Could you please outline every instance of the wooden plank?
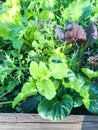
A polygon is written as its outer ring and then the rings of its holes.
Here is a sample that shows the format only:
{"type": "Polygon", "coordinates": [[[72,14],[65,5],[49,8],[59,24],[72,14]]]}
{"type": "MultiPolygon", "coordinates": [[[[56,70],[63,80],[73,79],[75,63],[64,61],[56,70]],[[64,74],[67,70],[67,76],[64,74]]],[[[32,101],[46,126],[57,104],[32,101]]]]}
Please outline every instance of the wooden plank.
{"type": "Polygon", "coordinates": [[[72,115],[68,117],[64,120],[60,122],[52,122],[48,120],[42,118],[38,115],[34,114],[36,115],[30,114],[18,114],[14,113],[10,114],[2,113],[0,115],[0,130],[98,130],[98,116],[91,116],[87,115],[85,116],[79,115],[81,116],[77,115],[72,115]]]}

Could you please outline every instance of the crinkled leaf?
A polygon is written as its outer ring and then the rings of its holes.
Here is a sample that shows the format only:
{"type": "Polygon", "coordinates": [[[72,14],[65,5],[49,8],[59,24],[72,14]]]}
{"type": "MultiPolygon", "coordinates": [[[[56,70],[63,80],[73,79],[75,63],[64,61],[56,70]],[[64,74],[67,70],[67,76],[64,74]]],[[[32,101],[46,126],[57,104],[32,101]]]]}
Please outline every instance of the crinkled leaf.
{"type": "Polygon", "coordinates": [[[77,41],[77,43],[80,43],[80,41],[86,41],[87,40],[86,35],[86,33],[82,26],[77,24],[78,23],[72,22],[66,22],[66,26],[65,30],[64,30],[60,28],[55,28],[54,32],[55,30],[56,39],[57,39],[62,42],[66,41],[66,43],[73,43],[77,41]]]}
{"type": "Polygon", "coordinates": [[[49,101],[45,99],[40,102],[38,106],[38,111],[40,115],[44,118],[50,119],[52,121],[59,121],[65,119],[70,113],[73,107],[73,101],[71,96],[69,95],[65,95],[61,97],[61,100],[60,100],[57,98],[55,98],[49,101]]]}
{"type": "Polygon", "coordinates": [[[50,79],[44,79],[39,82],[37,82],[37,85],[36,83],[38,90],[38,92],[42,95],[46,97],[46,99],[50,100],[56,95],[56,91],[55,87],[53,83],[50,79]]]}
{"type": "Polygon", "coordinates": [[[22,88],[21,92],[17,95],[13,102],[12,106],[14,107],[21,101],[28,97],[36,94],[37,92],[37,90],[34,83],[27,82],[29,83],[25,83],[22,88]]]}
{"type": "Polygon", "coordinates": [[[95,71],[94,73],[94,71],[87,68],[83,68],[81,69],[84,74],[91,79],[91,78],[95,78],[98,77],[98,71],[95,71]]]}
{"type": "Polygon", "coordinates": [[[81,28],[83,27],[74,22],[69,22],[68,24],[67,22],[66,30],[67,30],[65,34],[65,39],[66,43],[72,43],[76,41],[78,42],[79,41],[86,41],[86,34],[83,28],[81,28]]]}
{"type": "Polygon", "coordinates": [[[14,22],[16,25],[16,23],[20,23],[20,15],[19,17],[20,9],[19,0],[14,0],[14,3],[13,0],[8,0],[4,3],[7,9],[6,12],[2,13],[0,16],[0,21],[10,23],[14,22]]]}
{"type": "Polygon", "coordinates": [[[85,106],[91,113],[98,114],[98,87],[94,86],[86,85],[84,85],[81,90],[80,93],[80,94],[83,98],[83,103],[85,106]]]}

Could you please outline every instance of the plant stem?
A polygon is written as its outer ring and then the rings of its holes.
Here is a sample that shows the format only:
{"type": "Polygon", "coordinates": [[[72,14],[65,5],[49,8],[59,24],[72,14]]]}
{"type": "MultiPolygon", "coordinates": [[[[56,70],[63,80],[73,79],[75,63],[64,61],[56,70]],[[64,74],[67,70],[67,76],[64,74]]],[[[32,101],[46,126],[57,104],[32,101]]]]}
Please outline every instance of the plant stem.
{"type": "Polygon", "coordinates": [[[0,96],[0,100],[2,98],[7,94],[9,93],[7,92],[6,92],[0,96]]]}
{"type": "Polygon", "coordinates": [[[9,68],[5,70],[13,70],[11,71],[16,70],[28,70],[30,68],[18,67],[12,67],[14,68],[9,68]]]}
{"type": "Polygon", "coordinates": [[[10,104],[14,101],[8,101],[4,102],[0,102],[0,105],[9,104],[10,104]]]}
{"type": "Polygon", "coordinates": [[[20,67],[16,67],[12,69],[14,69],[17,70],[15,69],[20,70],[28,70],[29,68],[20,67]]]}

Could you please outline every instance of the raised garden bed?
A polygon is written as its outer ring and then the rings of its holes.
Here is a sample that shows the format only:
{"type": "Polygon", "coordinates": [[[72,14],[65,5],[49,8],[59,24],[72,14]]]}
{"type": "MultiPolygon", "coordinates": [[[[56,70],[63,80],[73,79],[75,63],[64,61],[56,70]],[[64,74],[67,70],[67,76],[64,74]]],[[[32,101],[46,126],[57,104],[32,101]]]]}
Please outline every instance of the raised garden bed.
{"type": "Polygon", "coordinates": [[[81,116],[77,115],[77,116],[72,115],[66,118],[66,120],[59,122],[51,122],[48,120],[42,118],[38,115],[30,114],[0,114],[0,130],[98,130],[98,116],[91,116],[79,115],[81,116]]]}
{"type": "Polygon", "coordinates": [[[49,129],[53,127],[55,129],[88,129],[98,129],[97,125],[98,123],[97,121],[98,117],[93,115],[98,115],[98,1],[90,0],[70,0],[66,1],[62,0],[21,0],[5,0],[4,2],[0,2],[0,113],[1,111],[0,120],[0,124],[2,129],[30,129],[34,127],[38,130],[40,126],[42,129],[49,129]],[[26,114],[13,114],[16,113],[30,113],[30,115],[26,114]],[[39,114],[40,116],[36,115],[31,115],[31,113],[39,114]],[[1,114],[3,113],[13,113],[11,114],[1,114]],[[70,114],[74,114],[74,116],[69,116],[70,114]],[[41,116],[46,119],[46,120],[42,119],[41,116]],[[54,122],[47,121],[48,119],[54,122]],[[91,113],[92,115],[86,116],[91,113]],[[22,128],[24,124],[25,128],[22,128]]]}

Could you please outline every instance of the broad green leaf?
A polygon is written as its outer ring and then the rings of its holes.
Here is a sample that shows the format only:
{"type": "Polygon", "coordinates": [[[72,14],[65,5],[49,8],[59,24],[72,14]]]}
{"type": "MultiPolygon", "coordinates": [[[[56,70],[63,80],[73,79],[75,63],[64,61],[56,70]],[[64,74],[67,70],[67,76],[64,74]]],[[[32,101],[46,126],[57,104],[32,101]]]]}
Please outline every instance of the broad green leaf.
{"type": "Polygon", "coordinates": [[[1,36],[4,40],[8,40],[10,36],[11,30],[8,26],[9,25],[4,24],[6,23],[1,23],[0,21],[0,38],[1,36]]]}
{"type": "Polygon", "coordinates": [[[81,18],[82,22],[83,20],[87,20],[87,18],[91,16],[92,12],[92,4],[91,6],[90,1],[85,1],[83,5],[83,12],[81,18]]]}
{"type": "Polygon", "coordinates": [[[80,17],[81,17],[83,12],[82,9],[82,3],[84,2],[80,2],[75,1],[71,2],[71,4],[69,4],[68,8],[65,8],[62,12],[62,16],[64,20],[72,19],[70,20],[74,21],[78,21],[80,17]],[[76,12],[77,12],[77,13],[76,14],[76,12]]]}
{"type": "Polygon", "coordinates": [[[98,87],[95,86],[85,85],[81,88],[80,94],[83,98],[83,103],[85,106],[89,111],[90,112],[96,114],[98,114],[98,87]]]}
{"type": "Polygon", "coordinates": [[[52,55],[49,59],[50,62],[58,63],[62,63],[62,59],[60,55],[54,54],[56,55],[52,55]]]}
{"type": "Polygon", "coordinates": [[[74,92],[74,95],[69,94],[72,96],[74,104],[74,107],[80,107],[82,104],[82,98],[78,93],[74,92]]]}
{"type": "Polygon", "coordinates": [[[38,90],[38,92],[42,95],[46,97],[46,99],[50,100],[56,95],[56,91],[55,87],[53,83],[50,79],[44,79],[36,83],[38,90]]]}
{"type": "Polygon", "coordinates": [[[23,112],[25,113],[29,113],[33,111],[35,109],[36,109],[37,106],[39,102],[40,101],[36,100],[36,96],[31,96],[25,100],[21,105],[20,107],[21,107],[23,112]]]}
{"type": "Polygon", "coordinates": [[[19,0],[14,0],[14,3],[13,0],[7,0],[5,4],[7,8],[7,9],[6,13],[1,14],[0,17],[0,21],[7,23],[12,23],[12,22],[16,23],[20,23],[20,18],[18,13],[20,13],[20,11],[19,0]]]}
{"type": "Polygon", "coordinates": [[[78,92],[77,92],[73,89],[71,89],[69,93],[72,97],[73,98],[74,106],[75,107],[80,107],[82,104],[82,98],[78,92]]]}
{"type": "Polygon", "coordinates": [[[49,65],[50,74],[53,78],[57,79],[61,79],[68,76],[67,75],[67,74],[69,70],[68,69],[66,63],[55,63],[51,62],[49,65]]]}
{"type": "Polygon", "coordinates": [[[13,108],[21,101],[28,97],[36,94],[37,92],[37,90],[34,83],[31,83],[29,82],[24,84],[22,89],[20,93],[18,94],[14,100],[12,105],[13,107],[13,108]]]}
{"type": "Polygon", "coordinates": [[[67,95],[68,89],[63,86],[59,86],[59,88],[57,92],[57,96],[60,97],[64,96],[66,93],[67,95]]]}
{"type": "Polygon", "coordinates": [[[68,78],[65,78],[64,81],[64,85],[65,87],[73,89],[77,92],[79,92],[81,88],[84,84],[85,83],[83,78],[80,76],[76,76],[71,70],[68,75],[68,78]]]}
{"type": "Polygon", "coordinates": [[[44,62],[40,62],[39,65],[40,70],[43,75],[47,75],[48,71],[48,69],[45,63],[44,62]]]}
{"type": "Polygon", "coordinates": [[[74,101],[74,107],[80,107],[82,104],[82,98],[81,97],[77,97],[73,99],[74,101]]]}
{"type": "Polygon", "coordinates": [[[12,42],[13,48],[20,50],[23,44],[24,40],[23,41],[23,36],[24,32],[23,34],[24,30],[24,27],[22,26],[12,24],[11,26],[10,24],[10,27],[12,30],[10,34],[10,39],[12,42]]]}
{"type": "Polygon", "coordinates": [[[41,3],[39,4],[41,4],[46,8],[53,8],[54,5],[56,0],[46,0],[48,1],[44,0],[39,0],[37,1],[41,3]]]}
{"type": "Polygon", "coordinates": [[[37,63],[33,61],[32,61],[30,65],[29,71],[30,69],[30,74],[32,75],[34,79],[38,79],[42,77],[42,74],[38,65],[38,63],[37,63]]]}
{"type": "Polygon", "coordinates": [[[66,63],[66,67],[67,66],[67,62],[68,62],[67,58],[64,53],[62,53],[60,52],[61,48],[57,48],[56,50],[55,48],[51,54],[50,59],[49,57],[49,62],[60,63],[66,63]]]}
{"type": "Polygon", "coordinates": [[[20,50],[23,44],[23,39],[21,38],[15,38],[12,40],[13,48],[20,50]]]}
{"type": "Polygon", "coordinates": [[[95,71],[95,72],[87,68],[83,68],[81,69],[83,73],[91,79],[92,78],[98,77],[98,71],[95,71]]]}
{"type": "Polygon", "coordinates": [[[45,99],[40,102],[38,106],[38,111],[40,115],[44,118],[50,119],[52,121],[59,121],[65,119],[70,113],[73,107],[73,101],[70,95],[65,95],[63,96],[62,96],[60,100],[57,98],[55,98],[51,100],[50,101],[45,99]]]}
{"type": "Polygon", "coordinates": [[[57,91],[60,86],[60,84],[59,80],[53,79],[53,83],[55,87],[55,88],[57,91]]]}
{"type": "Polygon", "coordinates": [[[43,10],[38,16],[39,19],[42,20],[47,20],[55,18],[54,17],[54,15],[51,11],[47,10],[43,10]]]}

